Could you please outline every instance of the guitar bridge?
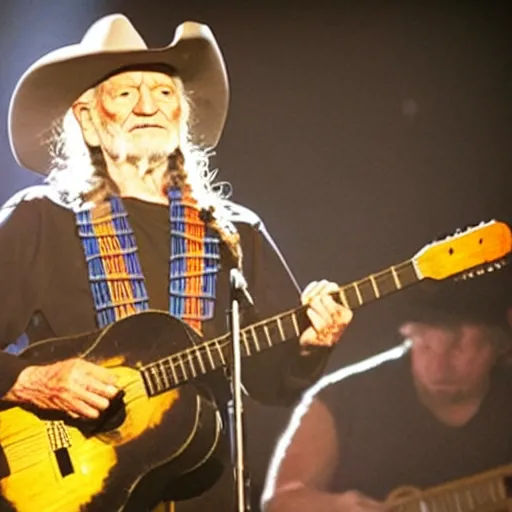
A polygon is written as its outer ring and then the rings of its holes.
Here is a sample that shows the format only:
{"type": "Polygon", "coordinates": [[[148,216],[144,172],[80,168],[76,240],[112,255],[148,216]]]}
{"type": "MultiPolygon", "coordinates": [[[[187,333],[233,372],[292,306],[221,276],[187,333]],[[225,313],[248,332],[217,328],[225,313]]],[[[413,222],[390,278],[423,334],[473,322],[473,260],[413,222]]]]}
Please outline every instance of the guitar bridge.
{"type": "Polygon", "coordinates": [[[46,429],[51,449],[55,456],[58,467],[62,477],[65,477],[75,472],[70,457],[68,448],[71,447],[71,440],[65,424],[63,421],[48,421],[46,424],[46,429]]]}

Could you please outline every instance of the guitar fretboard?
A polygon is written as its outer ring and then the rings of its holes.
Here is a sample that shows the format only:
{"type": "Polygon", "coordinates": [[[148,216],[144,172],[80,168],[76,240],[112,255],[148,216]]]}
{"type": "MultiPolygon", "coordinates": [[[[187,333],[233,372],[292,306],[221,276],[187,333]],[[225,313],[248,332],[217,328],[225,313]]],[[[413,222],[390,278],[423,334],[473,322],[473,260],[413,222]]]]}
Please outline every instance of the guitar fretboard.
{"type": "Polygon", "coordinates": [[[425,491],[424,493],[420,492],[418,497],[411,498],[396,504],[391,503],[390,512],[447,512],[451,511],[462,512],[484,511],[489,512],[505,512],[509,510],[507,503],[512,497],[512,465],[495,470],[447,484],[437,488],[425,491]]]}
{"type": "MultiPolygon", "coordinates": [[[[188,381],[227,365],[230,352],[230,334],[210,340],[150,364],[141,370],[148,394],[153,396],[183,384],[188,381]]],[[[422,279],[417,274],[413,260],[409,260],[379,273],[342,287],[333,296],[345,306],[353,310],[412,284],[422,279]]],[[[300,307],[248,326],[241,329],[240,336],[242,357],[250,356],[281,343],[298,337],[308,325],[305,305],[300,307]]]]}

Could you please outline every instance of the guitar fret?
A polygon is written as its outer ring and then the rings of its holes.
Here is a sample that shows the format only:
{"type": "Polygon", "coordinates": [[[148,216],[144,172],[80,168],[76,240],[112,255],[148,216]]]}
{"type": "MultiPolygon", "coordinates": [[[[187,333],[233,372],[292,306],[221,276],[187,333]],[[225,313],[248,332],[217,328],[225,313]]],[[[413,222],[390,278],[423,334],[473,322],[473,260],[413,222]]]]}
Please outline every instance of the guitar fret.
{"type": "Polygon", "coordinates": [[[370,281],[373,289],[374,294],[377,299],[380,298],[380,292],[375,279],[373,275],[370,275],[369,278],[370,281]]]}
{"type": "Polygon", "coordinates": [[[285,337],[280,317],[276,317],[276,321],[281,339],[283,341],[285,341],[285,337]]]}
{"type": "Polygon", "coordinates": [[[210,365],[212,370],[216,367],[210,351],[209,345],[205,344],[206,353],[207,353],[210,365]]]}
{"type": "Polygon", "coordinates": [[[187,380],[188,378],[188,376],[185,369],[185,366],[180,354],[179,353],[175,355],[177,359],[183,375],[183,380],[187,380]]]}
{"type": "Polygon", "coordinates": [[[215,346],[220,356],[221,362],[225,365],[226,363],[222,349],[218,341],[215,341],[215,346]]]}
{"type": "Polygon", "coordinates": [[[487,495],[485,487],[481,486],[480,486],[476,488],[476,496],[477,500],[479,503],[479,505],[485,504],[487,501],[487,495]]]}
{"type": "Polygon", "coordinates": [[[479,506],[483,503],[485,503],[485,493],[482,492],[482,488],[479,486],[475,486],[474,493],[475,499],[479,506]]]}
{"type": "Polygon", "coordinates": [[[386,272],[381,273],[374,276],[374,279],[379,291],[381,297],[394,292],[397,290],[396,284],[391,270],[387,270],[386,272]]]}
{"type": "Polygon", "coordinates": [[[249,338],[250,332],[249,334],[248,329],[242,329],[240,332],[240,341],[242,345],[243,343],[243,347],[245,350],[245,355],[250,356],[251,354],[249,343],[249,338]]]}
{"type": "Polygon", "coordinates": [[[360,302],[358,296],[358,291],[357,293],[356,288],[353,284],[344,287],[345,295],[347,299],[347,303],[349,308],[353,309],[357,308],[360,304],[360,302]]]}
{"type": "Polygon", "coordinates": [[[491,493],[492,499],[496,501],[497,502],[501,500],[506,498],[506,492],[502,485],[499,484],[501,484],[501,480],[497,479],[492,479],[490,483],[491,489],[491,493]]]}
{"type": "Polygon", "coordinates": [[[459,494],[456,492],[455,491],[454,496],[455,503],[457,510],[457,512],[462,512],[462,510],[463,510],[461,506],[459,494]]]}
{"type": "Polygon", "coordinates": [[[256,329],[254,325],[251,326],[251,331],[253,335],[254,343],[255,347],[257,352],[260,352],[261,348],[260,348],[258,335],[256,331],[256,329]]]}
{"type": "Polygon", "coordinates": [[[154,365],[151,365],[149,369],[151,377],[154,378],[154,383],[156,388],[156,392],[160,394],[161,389],[160,388],[162,387],[160,381],[158,377],[158,367],[154,365]]]}
{"type": "Polygon", "coordinates": [[[393,265],[390,269],[395,283],[396,287],[398,290],[402,288],[398,275],[394,266],[393,265]]]}
{"type": "Polygon", "coordinates": [[[350,306],[348,302],[346,294],[344,289],[340,287],[339,292],[340,299],[344,307],[349,308],[350,306]]]}
{"type": "Polygon", "coordinates": [[[155,391],[151,376],[151,372],[149,371],[151,367],[150,367],[143,372],[143,376],[149,396],[153,396],[156,394],[155,391]]]}
{"type": "Polygon", "coordinates": [[[412,261],[408,261],[407,263],[403,264],[398,267],[395,267],[395,269],[400,278],[400,284],[407,286],[417,282],[419,279],[416,269],[412,261]]]}
{"type": "Polygon", "coordinates": [[[251,345],[252,339],[254,336],[254,331],[252,330],[252,326],[250,326],[249,329],[244,331],[244,332],[246,336],[245,341],[246,339],[245,347],[247,351],[248,356],[252,355],[251,349],[251,345]]]}
{"type": "Polygon", "coordinates": [[[263,326],[267,342],[269,347],[272,347],[273,344],[271,339],[269,330],[266,324],[263,325],[265,326],[263,326]]]}
{"type": "Polygon", "coordinates": [[[488,482],[489,488],[489,492],[492,503],[497,503],[501,499],[500,494],[500,489],[498,483],[496,479],[492,479],[488,482]]]}
{"type": "Polygon", "coordinates": [[[487,501],[491,503],[496,503],[496,496],[494,491],[493,480],[489,480],[483,483],[483,484],[485,491],[487,501]]]}
{"type": "Polygon", "coordinates": [[[160,361],[157,363],[161,369],[165,389],[169,389],[171,387],[170,384],[170,383],[165,366],[164,365],[165,361],[160,361]]]}
{"type": "Polygon", "coordinates": [[[166,359],[167,364],[168,362],[169,367],[171,370],[174,382],[178,385],[179,381],[176,371],[175,367],[171,359],[166,359]]]}
{"type": "Polygon", "coordinates": [[[363,305],[364,302],[361,294],[357,283],[355,282],[353,285],[354,289],[356,293],[357,299],[359,303],[359,305],[363,305]]]}
{"type": "Polygon", "coordinates": [[[292,319],[292,315],[281,316],[281,323],[283,330],[284,336],[283,341],[289,340],[295,337],[296,336],[296,332],[294,324],[292,319]]]}
{"type": "Polygon", "coordinates": [[[495,494],[493,484],[493,480],[486,482],[486,488],[485,486],[487,499],[490,503],[496,503],[497,499],[495,494]]]}
{"type": "Polygon", "coordinates": [[[154,364],[155,368],[155,373],[157,380],[157,386],[160,392],[164,391],[168,388],[165,386],[165,382],[164,373],[160,365],[158,364],[154,364]]]}
{"type": "Polygon", "coordinates": [[[188,357],[187,362],[188,360],[188,365],[190,368],[192,373],[192,377],[194,378],[197,377],[197,372],[193,362],[192,352],[191,351],[187,351],[186,353],[188,357]]]}
{"type": "Polygon", "coordinates": [[[472,495],[471,494],[470,490],[466,489],[466,493],[465,493],[467,498],[467,502],[471,510],[474,508],[474,504],[472,495]]]}
{"type": "Polygon", "coordinates": [[[201,349],[202,348],[198,347],[194,350],[196,357],[197,361],[198,360],[200,368],[202,374],[205,374],[207,370],[204,364],[204,362],[201,355],[201,349]]]}
{"type": "Polygon", "coordinates": [[[295,331],[295,335],[298,336],[300,335],[300,330],[295,313],[292,313],[291,315],[293,326],[295,331]]]}

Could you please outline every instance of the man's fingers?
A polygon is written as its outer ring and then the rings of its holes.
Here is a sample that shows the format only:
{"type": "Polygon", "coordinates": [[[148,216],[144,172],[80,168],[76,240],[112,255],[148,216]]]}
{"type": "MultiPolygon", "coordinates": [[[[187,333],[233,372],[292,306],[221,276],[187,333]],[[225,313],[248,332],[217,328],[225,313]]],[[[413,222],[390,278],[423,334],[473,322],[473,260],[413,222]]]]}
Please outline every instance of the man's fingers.
{"type": "Polygon", "coordinates": [[[326,324],[325,319],[319,311],[312,307],[309,307],[307,311],[307,315],[309,319],[314,330],[318,332],[319,331],[324,328],[326,324]]]}
{"type": "Polygon", "coordinates": [[[70,392],[66,392],[59,397],[59,399],[55,401],[54,407],[66,412],[75,419],[80,417],[94,419],[99,417],[100,411],[96,408],[87,403],[76,395],[70,392]]]}
{"type": "Polygon", "coordinates": [[[111,370],[90,362],[84,362],[87,364],[84,368],[85,372],[92,377],[101,382],[107,385],[114,386],[116,382],[116,376],[111,370]]]}
{"type": "Polygon", "coordinates": [[[353,314],[351,310],[340,305],[333,300],[330,296],[323,295],[312,300],[309,304],[308,311],[314,311],[315,315],[310,318],[315,328],[321,329],[332,324],[340,325],[347,324],[351,321],[353,314]]]}
{"type": "Polygon", "coordinates": [[[318,282],[315,281],[310,283],[304,290],[301,296],[301,300],[303,304],[307,304],[311,302],[315,297],[320,296],[326,295],[333,294],[339,291],[339,287],[336,283],[325,280],[322,280],[318,282]]]}
{"type": "Polygon", "coordinates": [[[85,388],[79,388],[74,389],[73,391],[76,398],[96,409],[102,411],[108,408],[110,404],[109,399],[105,397],[89,391],[85,388]]]}
{"type": "Polygon", "coordinates": [[[90,392],[105,398],[107,399],[111,399],[119,392],[118,388],[114,386],[95,379],[90,377],[83,385],[84,389],[90,392]]]}
{"type": "Polygon", "coordinates": [[[100,412],[96,408],[92,407],[85,402],[79,399],[73,399],[69,404],[69,412],[78,414],[78,416],[86,418],[95,419],[99,417],[100,412]]]}
{"type": "Polygon", "coordinates": [[[322,280],[320,281],[314,281],[308,284],[304,290],[301,295],[302,303],[305,304],[309,303],[313,297],[317,296],[324,288],[330,284],[327,280],[322,280]]]}
{"type": "Polygon", "coordinates": [[[88,391],[106,398],[111,399],[118,393],[119,389],[115,386],[116,376],[111,370],[83,360],[83,364],[79,364],[75,369],[73,377],[73,381],[79,386],[88,391]]]}

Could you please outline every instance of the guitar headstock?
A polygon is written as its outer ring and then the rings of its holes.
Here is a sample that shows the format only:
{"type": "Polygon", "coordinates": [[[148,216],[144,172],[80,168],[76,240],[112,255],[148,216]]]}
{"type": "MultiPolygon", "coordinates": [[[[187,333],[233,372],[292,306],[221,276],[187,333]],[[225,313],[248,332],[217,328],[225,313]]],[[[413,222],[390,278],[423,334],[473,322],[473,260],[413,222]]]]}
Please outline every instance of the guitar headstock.
{"type": "Polygon", "coordinates": [[[512,250],[512,233],[510,227],[505,223],[493,220],[456,233],[441,240],[427,245],[416,254],[413,259],[417,272],[421,277],[439,280],[465,273],[470,276],[501,268],[504,264],[503,260],[512,250]]]}

